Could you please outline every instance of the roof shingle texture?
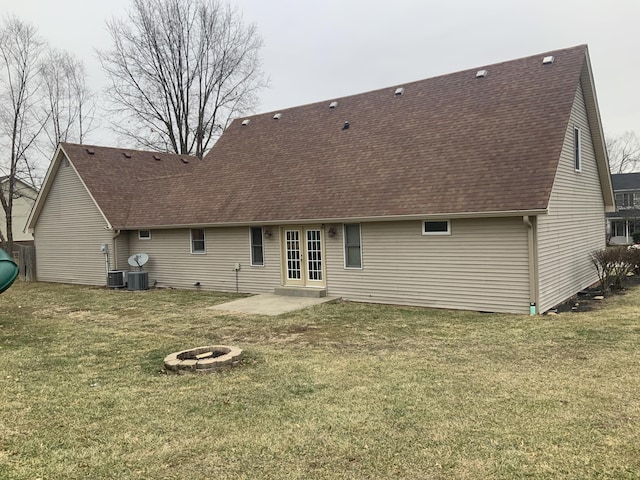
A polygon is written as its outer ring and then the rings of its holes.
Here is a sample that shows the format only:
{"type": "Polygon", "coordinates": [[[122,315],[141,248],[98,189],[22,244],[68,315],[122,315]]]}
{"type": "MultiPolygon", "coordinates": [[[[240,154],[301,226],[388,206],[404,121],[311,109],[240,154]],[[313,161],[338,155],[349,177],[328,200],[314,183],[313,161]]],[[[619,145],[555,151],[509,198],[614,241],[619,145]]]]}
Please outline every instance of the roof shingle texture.
{"type": "Polygon", "coordinates": [[[123,159],[122,150],[97,147],[92,159],[83,146],[64,146],[101,208],[114,226],[125,228],[179,225],[201,225],[450,214],[528,211],[547,208],[572,107],[586,58],[586,45],[482,67],[489,71],[485,78],[475,78],[478,68],[406,84],[402,95],[393,95],[397,86],[283,110],[280,119],[273,119],[274,112],[252,116],[246,126],[238,119],[230,125],[203,161],[192,159],[186,166],[174,155],[166,162],[148,161],[144,152],[136,152],[131,159],[123,159]],[[543,66],[542,57],[554,55],[555,63],[543,66]],[[338,100],[337,108],[328,108],[331,100],[338,100]],[[138,155],[144,166],[138,169],[138,155]],[[342,129],[346,120],[350,128],[342,129]]]}
{"type": "Polygon", "coordinates": [[[631,190],[636,189],[640,190],[640,173],[633,173],[613,174],[611,175],[612,183],[614,191],[623,190],[631,190]]]}
{"type": "Polygon", "coordinates": [[[122,227],[127,224],[129,214],[140,215],[146,209],[155,210],[153,200],[162,195],[162,191],[154,191],[152,198],[146,199],[140,197],[139,193],[145,182],[160,182],[167,178],[177,179],[184,175],[189,175],[201,160],[190,156],[97,146],[62,143],[61,147],[70,160],[102,211],[113,226],[122,227]]]}

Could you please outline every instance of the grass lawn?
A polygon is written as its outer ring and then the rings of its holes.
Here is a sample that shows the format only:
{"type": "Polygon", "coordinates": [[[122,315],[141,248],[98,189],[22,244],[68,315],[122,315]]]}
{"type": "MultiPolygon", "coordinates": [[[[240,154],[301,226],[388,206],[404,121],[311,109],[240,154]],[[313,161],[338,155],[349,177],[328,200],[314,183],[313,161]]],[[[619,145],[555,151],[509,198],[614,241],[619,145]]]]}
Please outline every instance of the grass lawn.
{"type": "Polygon", "coordinates": [[[327,304],[278,317],[221,314],[205,307],[232,299],[235,295],[166,290],[124,292],[74,286],[18,282],[0,297],[0,479],[365,479],[600,478],[623,479],[640,478],[640,288],[607,301],[606,309],[588,313],[535,317],[344,303],[327,304]],[[238,345],[247,354],[242,366],[216,374],[175,376],[161,373],[163,356],[187,348],[216,343],[238,345]]]}

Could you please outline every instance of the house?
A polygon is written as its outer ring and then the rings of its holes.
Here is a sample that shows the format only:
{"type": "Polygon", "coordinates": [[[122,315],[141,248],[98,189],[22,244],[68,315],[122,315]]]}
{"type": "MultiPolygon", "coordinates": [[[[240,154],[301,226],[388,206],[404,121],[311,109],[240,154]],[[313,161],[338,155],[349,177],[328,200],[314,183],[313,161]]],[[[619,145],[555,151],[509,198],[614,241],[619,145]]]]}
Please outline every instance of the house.
{"type": "MultiPolygon", "coordinates": [[[[37,196],[39,192],[34,187],[16,178],[14,190],[14,199],[12,211],[12,229],[13,239],[15,243],[31,243],[33,240],[33,235],[26,231],[26,223],[37,196]]],[[[0,231],[5,239],[7,234],[6,227],[6,217],[4,209],[0,207],[0,231]]],[[[9,177],[3,175],[0,179],[0,191],[6,196],[8,192],[9,177]]]]}
{"type": "Polygon", "coordinates": [[[126,257],[140,251],[148,254],[149,283],[159,286],[225,291],[330,294],[357,301],[514,313],[544,312],[598,280],[588,255],[605,247],[605,211],[614,211],[614,199],[588,49],[583,45],[359,94],[234,120],[204,160],[175,155],[63,143],[56,151],[28,225],[36,237],[38,280],[104,285],[106,270],[127,268],[126,257]]]}
{"type": "Polygon", "coordinates": [[[607,230],[610,244],[617,245],[625,245],[632,244],[633,240],[632,236],[633,232],[640,232],[640,173],[626,173],[622,174],[611,174],[612,184],[615,196],[616,212],[607,213],[607,230]]]}

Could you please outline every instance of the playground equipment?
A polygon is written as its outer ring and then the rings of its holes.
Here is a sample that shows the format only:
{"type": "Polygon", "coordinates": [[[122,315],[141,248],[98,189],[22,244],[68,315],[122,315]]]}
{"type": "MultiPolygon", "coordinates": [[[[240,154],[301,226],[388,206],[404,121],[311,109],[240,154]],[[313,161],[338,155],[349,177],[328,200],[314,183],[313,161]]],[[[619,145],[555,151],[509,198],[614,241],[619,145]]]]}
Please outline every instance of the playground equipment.
{"type": "Polygon", "coordinates": [[[0,249],[0,294],[9,288],[13,283],[17,277],[19,273],[19,267],[13,260],[4,250],[0,249]]]}

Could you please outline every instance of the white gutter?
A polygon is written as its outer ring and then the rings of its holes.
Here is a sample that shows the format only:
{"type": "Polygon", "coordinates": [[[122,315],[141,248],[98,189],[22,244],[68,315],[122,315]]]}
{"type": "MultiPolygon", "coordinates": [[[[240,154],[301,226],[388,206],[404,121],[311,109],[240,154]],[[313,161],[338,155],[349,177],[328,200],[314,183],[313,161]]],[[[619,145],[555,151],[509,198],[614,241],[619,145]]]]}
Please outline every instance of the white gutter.
{"type": "Polygon", "coordinates": [[[193,228],[216,227],[228,227],[254,225],[283,225],[349,223],[384,222],[418,220],[431,220],[465,218],[487,218],[523,216],[534,216],[544,214],[548,214],[548,209],[539,209],[535,210],[525,210],[503,211],[424,214],[376,216],[350,217],[330,218],[315,218],[260,221],[262,220],[248,220],[237,222],[202,223],[159,225],[127,225],[119,227],[128,230],[163,229],[193,228]]]}

